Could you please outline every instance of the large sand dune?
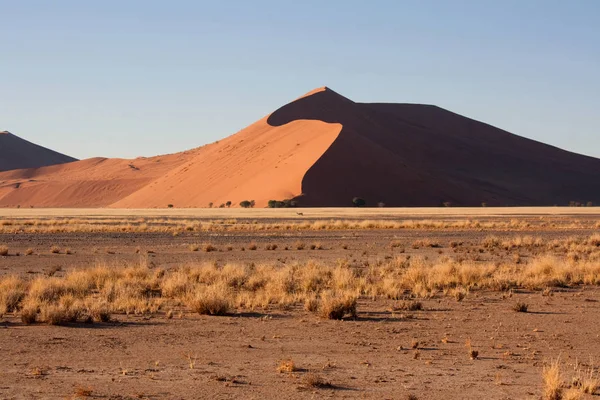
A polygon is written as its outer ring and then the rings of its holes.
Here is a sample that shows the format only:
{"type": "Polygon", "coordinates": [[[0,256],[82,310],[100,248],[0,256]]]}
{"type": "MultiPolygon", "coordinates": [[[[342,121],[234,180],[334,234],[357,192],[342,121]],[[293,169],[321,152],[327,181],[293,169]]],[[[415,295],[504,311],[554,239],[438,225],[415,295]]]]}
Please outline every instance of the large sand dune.
{"type": "Polygon", "coordinates": [[[33,168],[76,161],[76,159],[56,152],[27,141],[16,136],[7,131],[2,131],[0,134],[0,171],[3,171],[26,168],[33,168]]]}
{"type": "Polygon", "coordinates": [[[327,88],[312,91],[228,138],[190,151],[164,156],[131,160],[109,159],[93,159],[57,166],[0,173],[0,206],[67,207],[114,207],[137,208],[162,207],[172,204],[176,207],[205,207],[210,203],[217,205],[230,201],[235,205],[244,200],[255,200],[257,207],[264,207],[269,200],[295,199],[303,206],[350,206],[353,196],[363,197],[370,206],[382,202],[389,206],[438,206],[445,202],[461,206],[497,205],[565,205],[571,201],[600,203],[600,160],[572,153],[518,136],[434,106],[410,104],[372,104],[356,103],[327,88]]]}

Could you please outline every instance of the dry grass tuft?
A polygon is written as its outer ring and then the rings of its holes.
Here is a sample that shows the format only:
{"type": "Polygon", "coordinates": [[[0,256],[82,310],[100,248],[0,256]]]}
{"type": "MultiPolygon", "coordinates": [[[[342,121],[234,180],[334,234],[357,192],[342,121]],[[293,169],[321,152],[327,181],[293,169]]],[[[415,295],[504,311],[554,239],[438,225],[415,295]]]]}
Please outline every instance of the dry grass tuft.
{"type": "Polygon", "coordinates": [[[411,311],[418,311],[423,310],[423,305],[421,302],[415,301],[403,301],[396,307],[395,308],[396,310],[411,311]]]}
{"type": "Polygon", "coordinates": [[[528,304],[520,302],[517,302],[513,307],[513,309],[515,312],[519,312],[524,313],[528,312],[528,304]]]}
{"type": "Polygon", "coordinates": [[[209,252],[213,252],[218,250],[215,246],[209,243],[207,243],[203,245],[203,251],[208,253],[209,252]]]}
{"type": "Polygon", "coordinates": [[[25,254],[29,256],[29,255],[33,255],[34,254],[34,250],[32,248],[28,248],[25,252],[25,254]]]}
{"type": "Polygon", "coordinates": [[[281,361],[276,370],[280,373],[290,373],[295,372],[298,370],[293,360],[290,359],[281,361]]]}
{"type": "Polygon", "coordinates": [[[563,400],[563,380],[562,375],[560,369],[560,364],[558,359],[555,361],[553,361],[549,364],[544,366],[542,375],[544,387],[543,392],[543,400],[563,400]]]}
{"type": "Polygon", "coordinates": [[[210,315],[221,316],[226,315],[231,307],[230,296],[226,287],[218,286],[220,287],[213,286],[209,286],[191,296],[188,302],[189,307],[195,312],[205,315],[210,315]]]}
{"type": "Polygon", "coordinates": [[[333,294],[329,292],[324,292],[321,297],[320,305],[318,310],[321,317],[328,319],[339,320],[343,319],[344,316],[348,315],[353,318],[357,318],[357,299],[355,295],[347,294],[342,296],[333,294]]]}
{"type": "Polygon", "coordinates": [[[332,382],[327,381],[322,377],[321,376],[314,373],[310,373],[305,376],[303,380],[306,386],[315,388],[320,389],[330,389],[335,387],[330,383],[332,382]]]}
{"type": "Polygon", "coordinates": [[[60,252],[60,247],[56,246],[52,246],[50,250],[51,253],[54,254],[59,254],[60,252]]]}
{"type": "Polygon", "coordinates": [[[8,256],[9,252],[9,248],[6,246],[2,245],[1,247],[0,245],[0,256],[8,256]]]}
{"type": "Polygon", "coordinates": [[[200,247],[200,245],[196,244],[190,244],[189,246],[189,250],[193,252],[195,252],[199,251],[200,247]]]}

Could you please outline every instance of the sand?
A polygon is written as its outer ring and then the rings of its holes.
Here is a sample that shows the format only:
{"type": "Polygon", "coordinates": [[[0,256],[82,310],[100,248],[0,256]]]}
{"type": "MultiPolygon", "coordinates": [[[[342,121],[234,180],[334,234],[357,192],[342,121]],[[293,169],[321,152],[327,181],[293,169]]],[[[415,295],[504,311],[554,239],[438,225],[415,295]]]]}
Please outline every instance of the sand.
{"type": "Polygon", "coordinates": [[[300,206],[317,207],[349,207],[354,197],[363,198],[369,206],[413,207],[417,206],[436,207],[446,204],[454,206],[540,206],[567,205],[571,202],[600,204],[600,160],[572,153],[519,136],[434,106],[414,104],[356,103],[325,87],[313,90],[226,139],[182,153],[134,160],[108,159],[93,159],[62,165],[0,173],[0,207],[58,207],[166,208],[169,204],[179,208],[218,206],[230,201],[235,208],[244,200],[254,200],[257,207],[265,207],[269,200],[295,199],[300,206]]]}

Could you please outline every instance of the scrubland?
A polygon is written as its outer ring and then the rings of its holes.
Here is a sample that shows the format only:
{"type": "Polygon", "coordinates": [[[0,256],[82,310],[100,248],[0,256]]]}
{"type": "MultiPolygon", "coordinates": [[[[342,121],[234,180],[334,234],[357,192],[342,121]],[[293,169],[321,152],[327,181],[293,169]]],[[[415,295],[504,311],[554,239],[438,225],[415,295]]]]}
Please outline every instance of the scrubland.
{"type": "Polygon", "coordinates": [[[478,219],[342,220],[277,221],[104,218],[5,219],[0,224],[4,241],[0,249],[0,309],[3,358],[0,395],[7,398],[44,391],[49,397],[146,398],[283,397],[432,398],[512,398],[575,399],[599,394],[597,319],[600,315],[600,236],[596,217],[508,217],[478,219]]]}

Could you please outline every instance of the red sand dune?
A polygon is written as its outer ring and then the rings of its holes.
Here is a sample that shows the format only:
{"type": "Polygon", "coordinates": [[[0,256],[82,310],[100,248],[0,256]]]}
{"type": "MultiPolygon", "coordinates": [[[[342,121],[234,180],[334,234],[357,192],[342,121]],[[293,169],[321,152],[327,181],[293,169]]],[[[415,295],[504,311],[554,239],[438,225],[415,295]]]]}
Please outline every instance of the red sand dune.
{"type": "Polygon", "coordinates": [[[42,207],[93,207],[106,206],[131,208],[164,207],[170,204],[180,207],[205,207],[211,202],[217,205],[231,200],[236,206],[241,200],[255,200],[257,207],[264,207],[269,200],[296,199],[301,206],[350,206],[353,196],[363,197],[372,207],[382,202],[389,206],[438,206],[447,201],[458,206],[501,205],[542,205],[565,204],[572,201],[600,203],[600,160],[572,153],[512,134],[434,106],[411,104],[372,104],[356,103],[326,88],[320,88],[280,108],[270,115],[224,140],[183,153],[137,160],[94,159],[49,167],[0,173],[0,205],[9,206],[19,205],[42,207]]]}
{"type": "Polygon", "coordinates": [[[76,159],[45,148],[22,139],[14,135],[7,131],[2,131],[0,134],[0,171],[3,171],[26,168],[33,168],[76,161],[76,159]]]}

